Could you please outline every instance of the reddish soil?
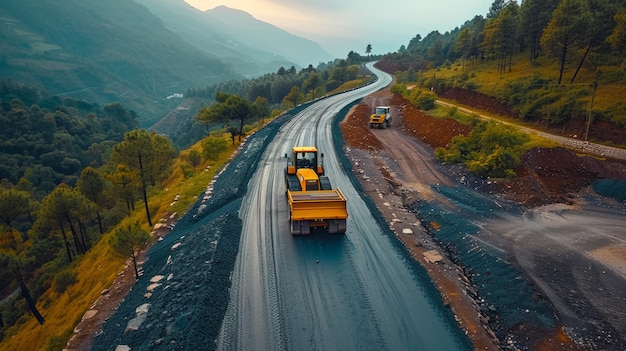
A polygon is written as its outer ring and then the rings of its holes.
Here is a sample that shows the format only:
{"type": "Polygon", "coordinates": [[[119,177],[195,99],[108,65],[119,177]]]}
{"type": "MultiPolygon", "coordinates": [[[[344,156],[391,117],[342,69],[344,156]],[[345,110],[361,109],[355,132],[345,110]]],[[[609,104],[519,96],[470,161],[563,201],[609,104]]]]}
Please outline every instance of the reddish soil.
{"type": "MultiPolygon", "coordinates": [[[[416,109],[412,104],[399,95],[392,95],[387,91],[381,91],[367,98],[353,109],[341,125],[343,136],[353,158],[360,157],[359,168],[368,163],[378,167],[379,178],[369,191],[367,184],[377,177],[371,169],[367,170],[368,180],[362,182],[367,194],[374,199],[382,213],[393,223],[398,209],[389,209],[388,204],[396,191],[408,185],[405,180],[393,176],[397,173],[380,160],[394,155],[394,147],[388,143],[399,144],[400,132],[416,137],[420,142],[433,148],[447,145],[454,136],[469,134],[470,128],[452,119],[436,118],[416,109]],[[390,105],[394,114],[393,127],[385,131],[373,131],[368,128],[367,122],[374,105],[390,105]],[[385,182],[396,190],[383,191],[385,182]],[[365,154],[369,154],[372,161],[368,162],[365,154]]],[[[609,178],[626,179],[626,162],[601,160],[590,156],[580,156],[565,148],[533,149],[524,154],[517,170],[518,178],[492,181],[488,188],[482,189],[489,193],[531,207],[552,203],[574,203],[583,191],[596,179],[609,178]]],[[[446,261],[443,265],[432,264],[424,260],[423,253],[432,247],[425,236],[408,236],[396,231],[396,235],[413,255],[427,270],[438,287],[445,301],[457,316],[461,326],[468,334],[476,349],[489,350],[498,348],[495,338],[477,312],[475,303],[464,292],[466,287],[462,284],[461,273],[450,268],[454,265],[446,261]]],[[[576,344],[569,340],[562,328],[558,327],[550,331],[544,331],[534,345],[536,350],[552,350],[557,340],[560,350],[578,350],[576,344]]],[[[414,165],[424,161],[415,158],[416,150],[403,149],[399,151],[414,165]]],[[[497,101],[492,101],[490,106],[486,100],[481,100],[488,105],[480,106],[492,112],[502,113],[497,101]]],[[[420,173],[430,173],[421,164],[414,169],[420,169],[420,173]]],[[[417,189],[421,196],[425,195],[424,189],[417,189]]],[[[396,198],[396,203],[403,201],[396,198]]],[[[394,156],[398,163],[400,159],[394,156]]]]}
{"type": "MultiPolygon", "coordinates": [[[[522,162],[516,171],[518,178],[502,180],[493,183],[490,192],[499,194],[508,199],[530,207],[558,202],[571,203],[576,198],[576,194],[596,180],[610,178],[626,180],[626,162],[615,160],[602,160],[589,156],[580,156],[570,150],[563,148],[542,149],[538,148],[526,152],[522,157],[522,162]]],[[[401,96],[396,94],[390,99],[390,104],[403,114],[406,131],[432,147],[445,147],[452,137],[469,133],[470,127],[459,124],[456,120],[445,118],[435,118],[419,110],[401,96]]],[[[507,111],[496,99],[477,99],[476,104],[480,107],[495,113],[502,113],[507,111]]],[[[364,138],[362,142],[369,140],[364,138]]]]}

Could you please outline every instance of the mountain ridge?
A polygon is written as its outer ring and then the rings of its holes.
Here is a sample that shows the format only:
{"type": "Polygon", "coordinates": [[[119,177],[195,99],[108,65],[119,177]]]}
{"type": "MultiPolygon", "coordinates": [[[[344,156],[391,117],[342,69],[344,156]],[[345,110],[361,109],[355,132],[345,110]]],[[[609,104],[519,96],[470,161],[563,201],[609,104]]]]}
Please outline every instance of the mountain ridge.
{"type": "Polygon", "coordinates": [[[199,49],[210,53],[227,62],[234,62],[240,64],[238,72],[245,75],[259,75],[264,73],[277,71],[281,66],[286,67],[293,65],[300,67],[305,67],[311,64],[315,66],[319,63],[331,61],[335,58],[316,43],[310,40],[290,33],[272,24],[261,21],[245,11],[221,5],[209,10],[201,11],[188,4],[183,0],[136,0],[141,4],[145,6],[175,32],[199,49]]]}
{"type": "MultiPolygon", "coordinates": [[[[256,76],[298,64],[274,52],[268,52],[238,40],[250,30],[234,30],[240,21],[230,17],[240,12],[228,11],[229,15],[220,14],[221,21],[233,23],[219,24],[214,14],[206,14],[191,7],[182,0],[168,1],[141,1],[111,0],[104,2],[93,0],[64,0],[60,3],[52,0],[22,0],[18,2],[0,2],[0,79],[8,79],[40,89],[51,95],[94,102],[103,105],[118,101],[137,113],[140,119],[140,127],[150,127],[177,106],[180,99],[170,97],[192,88],[202,88],[230,80],[243,79],[247,76],[256,76]],[[191,26],[201,23],[199,33],[192,35],[157,16],[144,3],[151,5],[163,3],[175,6],[170,12],[192,13],[191,26]],[[201,35],[210,37],[204,41],[195,40],[201,35]],[[237,35],[228,35],[229,30],[237,35]]],[[[275,39],[287,51],[305,52],[289,42],[275,39]]],[[[271,27],[274,33],[284,34],[276,27],[271,27]]],[[[255,25],[259,23],[249,15],[248,19],[255,25]]],[[[178,23],[178,27],[184,27],[186,23],[178,23]]]]}

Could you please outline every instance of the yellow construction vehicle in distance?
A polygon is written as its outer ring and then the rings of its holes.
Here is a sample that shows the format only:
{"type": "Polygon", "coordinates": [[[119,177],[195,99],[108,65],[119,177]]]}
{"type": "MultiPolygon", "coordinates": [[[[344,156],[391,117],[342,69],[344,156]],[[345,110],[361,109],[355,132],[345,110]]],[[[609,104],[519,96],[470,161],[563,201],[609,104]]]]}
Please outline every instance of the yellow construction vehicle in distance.
{"type": "Polygon", "coordinates": [[[318,160],[318,149],[313,146],[297,146],[292,148],[292,157],[284,156],[288,159],[285,174],[288,201],[290,209],[290,225],[292,235],[310,235],[311,228],[322,227],[332,234],[344,234],[346,230],[347,216],[346,198],[339,189],[333,189],[328,177],[324,176],[323,153],[318,160]]]}
{"type": "Polygon", "coordinates": [[[392,118],[390,108],[389,106],[378,106],[370,117],[369,126],[371,128],[377,127],[380,128],[387,128],[391,126],[392,122],[392,118]]]}

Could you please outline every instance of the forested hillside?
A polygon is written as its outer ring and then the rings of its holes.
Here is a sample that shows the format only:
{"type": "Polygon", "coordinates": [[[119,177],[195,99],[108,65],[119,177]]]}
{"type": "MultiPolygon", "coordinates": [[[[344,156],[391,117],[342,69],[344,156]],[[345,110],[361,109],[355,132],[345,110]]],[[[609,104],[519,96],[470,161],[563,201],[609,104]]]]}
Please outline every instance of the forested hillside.
{"type": "Polygon", "coordinates": [[[197,49],[166,28],[163,23],[143,6],[133,1],[115,0],[107,1],[85,0],[23,0],[19,1],[5,1],[0,4],[0,78],[7,78],[42,89],[54,95],[61,95],[96,102],[103,105],[113,102],[120,102],[138,113],[140,126],[152,125],[178,102],[167,97],[193,87],[197,87],[239,77],[229,65],[208,54],[197,49]]]}
{"type": "Polygon", "coordinates": [[[22,188],[32,191],[35,196],[40,199],[51,191],[61,182],[74,186],[81,172],[86,166],[102,167],[113,145],[121,141],[126,133],[137,126],[137,116],[118,103],[112,103],[102,107],[97,104],[68,97],[48,96],[45,92],[8,80],[0,80],[0,124],[4,127],[0,128],[0,179],[4,182],[19,183],[22,188]]]}
{"type": "Polygon", "coordinates": [[[423,38],[419,34],[399,51],[382,59],[377,66],[391,72],[398,73],[398,82],[416,84],[426,90],[431,90],[441,97],[455,98],[467,104],[485,100],[479,95],[493,97],[493,102],[483,108],[508,112],[523,122],[535,124],[551,131],[581,138],[586,137],[597,141],[623,145],[626,138],[626,107],[622,98],[626,92],[626,75],[624,56],[626,45],[626,6],[623,1],[579,0],[546,1],[526,0],[520,4],[515,1],[495,0],[486,18],[478,16],[449,32],[443,33],[433,31],[423,38]]]}
{"type": "Polygon", "coordinates": [[[38,305],[48,307],[76,281],[76,263],[105,238],[116,238],[101,244],[102,254],[127,237],[145,245],[146,233],[125,222],[133,220],[151,228],[157,200],[150,203],[150,195],[159,192],[174,169],[180,174],[174,183],[183,184],[203,161],[211,160],[269,117],[325,95],[367,83],[372,77],[360,66],[364,61],[380,59],[377,66],[397,75],[396,91],[419,103],[427,100],[431,109],[436,98],[451,98],[470,105],[489,100],[484,109],[496,113],[504,111],[520,121],[560,133],[610,144],[626,144],[626,72],[623,52],[626,47],[626,6],[623,2],[598,0],[522,1],[495,0],[486,18],[478,16],[450,32],[415,36],[404,48],[384,57],[362,57],[351,51],[346,59],[301,68],[284,66],[256,78],[242,79],[230,66],[186,43],[141,5],[131,1],[25,0],[0,3],[0,78],[11,77],[0,81],[0,229],[0,267],[0,298],[22,291],[0,304],[0,337],[16,332],[32,312],[38,319],[34,303],[48,292],[47,299],[38,305]],[[184,149],[208,136],[207,141],[180,156],[174,146],[184,149]],[[151,126],[150,132],[136,127],[151,126]]]}
{"type": "Polygon", "coordinates": [[[203,12],[191,7],[182,0],[145,1],[45,0],[25,0],[0,2],[0,78],[7,78],[45,90],[51,94],[71,97],[104,104],[120,102],[137,113],[140,126],[145,127],[152,125],[164,116],[180,102],[177,97],[189,88],[198,88],[232,79],[243,79],[244,75],[255,76],[276,70],[281,66],[312,64],[330,60],[331,56],[313,42],[290,34],[271,25],[257,20],[245,12],[224,8],[203,12]]]}
{"type": "MultiPolygon", "coordinates": [[[[240,96],[250,103],[263,104],[274,115],[282,111],[296,106],[300,104],[351,87],[344,84],[366,84],[371,77],[368,71],[364,70],[360,65],[367,59],[351,51],[346,59],[338,59],[332,62],[320,64],[316,68],[311,65],[298,71],[293,65],[289,68],[281,67],[274,73],[269,73],[257,78],[236,81],[234,80],[199,88],[188,89],[185,93],[183,102],[165,118],[150,129],[162,134],[171,137],[177,146],[186,147],[206,136],[208,129],[212,130],[226,128],[237,125],[236,121],[232,121],[225,116],[216,116],[208,120],[200,121],[197,117],[199,108],[213,104],[216,94],[221,93],[235,94],[240,96]]],[[[251,124],[256,123],[258,118],[254,113],[246,118],[246,123],[251,124]]]]}

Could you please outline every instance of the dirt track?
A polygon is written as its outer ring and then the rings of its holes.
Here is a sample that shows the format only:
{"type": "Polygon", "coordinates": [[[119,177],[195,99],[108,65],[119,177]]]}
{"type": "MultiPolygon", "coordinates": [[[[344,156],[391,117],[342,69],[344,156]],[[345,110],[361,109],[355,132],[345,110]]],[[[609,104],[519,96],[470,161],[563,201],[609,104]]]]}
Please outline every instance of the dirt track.
{"type": "MultiPolygon", "coordinates": [[[[464,216],[473,216],[469,220],[482,226],[477,239],[507,254],[508,260],[524,272],[535,295],[545,295],[555,308],[567,332],[578,344],[567,338],[558,322],[547,330],[529,324],[516,326],[517,330],[510,330],[513,339],[506,340],[506,330],[495,330],[501,342],[520,342],[514,338],[526,339],[522,344],[533,349],[620,349],[626,342],[626,328],[619,320],[625,320],[623,305],[626,282],[623,271],[626,264],[623,254],[626,237],[624,205],[599,197],[589,190],[589,185],[597,178],[626,179],[623,164],[603,162],[589,158],[581,158],[562,148],[542,153],[538,150],[526,155],[517,180],[493,183],[470,176],[458,168],[438,166],[433,157],[432,146],[445,145],[452,136],[467,132],[463,127],[453,124],[444,125],[440,120],[415,115],[401,98],[382,91],[367,98],[353,112],[342,128],[356,172],[361,174],[365,192],[374,199],[393,227],[395,221],[425,221],[406,210],[408,204],[417,201],[440,202],[451,211],[460,211],[455,203],[436,189],[440,186],[446,187],[463,185],[493,199],[496,204],[512,200],[533,206],[563,203],[567,205],[551,205],[528,210],[503,211],[497,216],[469,212],[464,216]],[[381,130],[367,130],[367,118],[376,105],[391,105],[394,113],[393,128],[381,130]],[[610,212],[601,220],[592,222],[599,212],[610,212]],[[594,202],[593,208],[571,205],[594,202]],[[583,229],[594,223],[598,229],[583,229]],[[402,120],[405,115],[411,115],[411,120],[402,120]],[[595,206],[598,200],[603,205],[595,206]]],[[[502,325],[488,323],[490,312],[477,319],[474,309],[484,312],[485,306],[475,305],[476,296],[468,296],[461,268],[455,269],[449,258],[463,266],[455,245],[447,246],[448,257],[444,266],[424,262],[423,251],[440,248],[442,241],[435,242],[421,229],[410,235],[395,232],[415,257],[425,265],[463,326],[472,337],[478,350],[492,347],[489,332],[479,326],[488,324],[500,329],[502,325]]],[[[550,308],[543,304],[540,310],[549,315],[550,308]]]]}

